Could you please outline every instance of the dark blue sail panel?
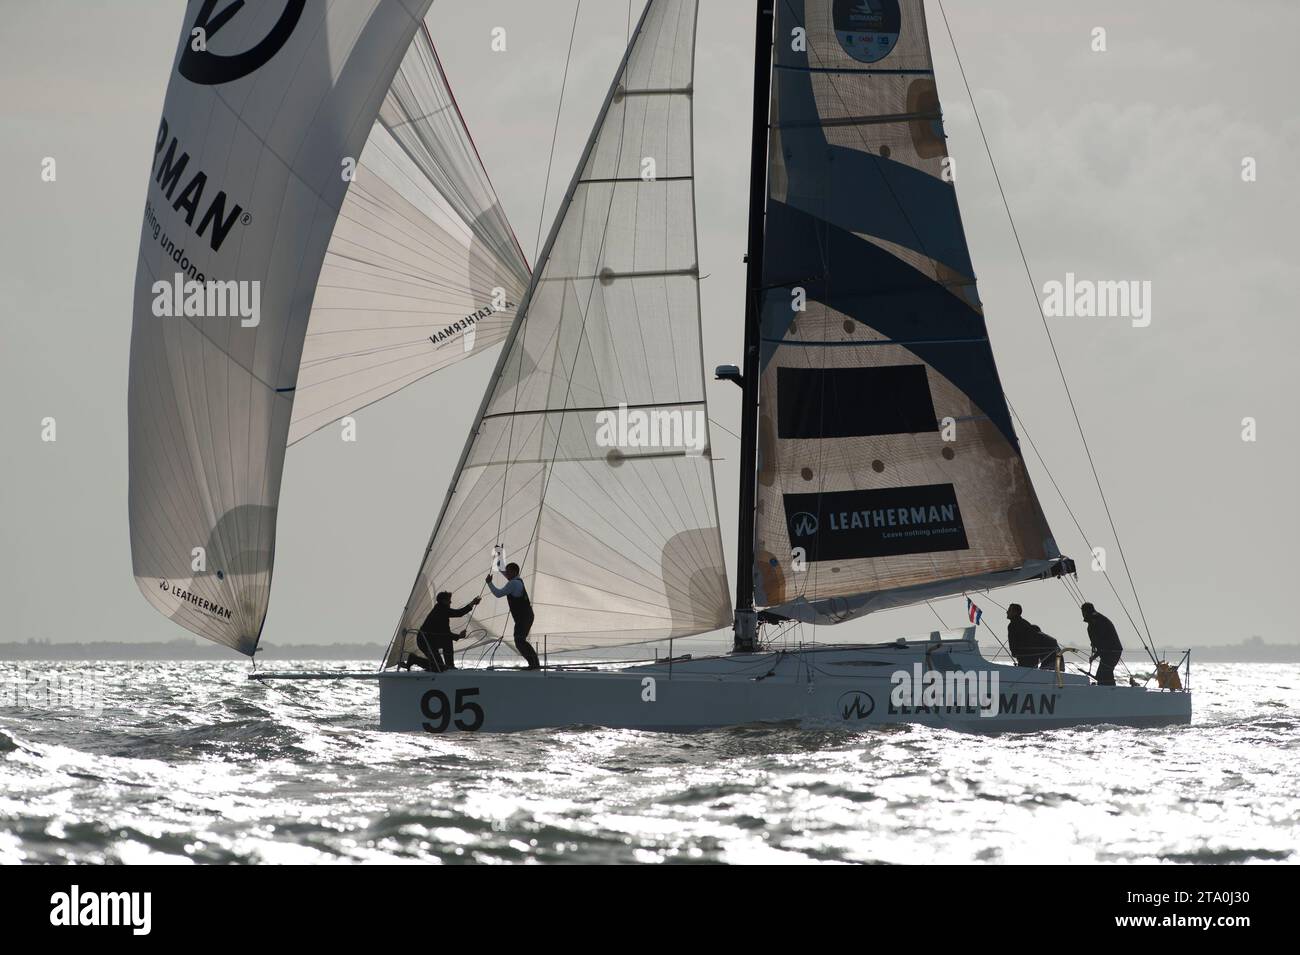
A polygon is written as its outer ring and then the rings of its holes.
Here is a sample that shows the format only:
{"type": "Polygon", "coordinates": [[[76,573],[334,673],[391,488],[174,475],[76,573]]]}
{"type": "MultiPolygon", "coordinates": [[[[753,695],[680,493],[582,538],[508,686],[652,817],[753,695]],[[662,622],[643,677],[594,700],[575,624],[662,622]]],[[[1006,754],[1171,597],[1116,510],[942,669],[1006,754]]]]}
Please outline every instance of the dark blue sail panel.
{"type": "Polygon", "coordinates": [[[1039,576],[1059,555],[1024,465],[994,361],[949,168],[922,0],[777,0],[764,258],[755,576],[759,603],[793,618],[832,623],[872,609],[1039,576]]]}
{"type": "Polygon", "coordinates": [[[767,239],[763,320],[764,366],[781,344],[800,340],[788,333],[800,315],[790,307],[792,289],[803,288],[808,302],[819,303],[870,329],[880,339],[905,345],[914,355],[941,372],[976,402],[1014,446],[1016,441],[989,345],[983,315],[965,300],[883,248],[785,204],[769,200],[767,219],[767,239]]]}
{"type": "MultiPolygon", "coordinates": [[[[886,143],[873,153],[828,141],[824,128],[797,120],[774,122],[781,138],[786,176],[785,201],[791,206],[821,218],[849,232],[865,233],[917,251],[964,275],[973,275],[952,183],[896,159],[886,143]]],[[[776,95],[783,98],[784,115],[802,115],[815,108],[812,73],[782,68],[773,79],[776,95]]],[[[877,117],[862,117],[861,122],[887,126],[877,117]]]]}

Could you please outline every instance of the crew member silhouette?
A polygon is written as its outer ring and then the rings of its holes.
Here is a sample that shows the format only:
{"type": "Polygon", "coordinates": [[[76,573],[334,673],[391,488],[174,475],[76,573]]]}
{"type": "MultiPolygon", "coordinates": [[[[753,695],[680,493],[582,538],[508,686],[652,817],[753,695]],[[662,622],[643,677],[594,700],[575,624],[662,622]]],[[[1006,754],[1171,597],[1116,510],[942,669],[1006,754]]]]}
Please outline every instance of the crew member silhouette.
{"type": "Polygon", "coordinates": [[[495,597],[506,597],[514,625],[514,646],[527,662],[529,670],[541,669],[537,654],[528,641],[528,636],[534,621],[534,614],[529,597],[523,582],[519,575],[520,569],[517,563],[510,563],[504,569],[503,573],[507,583],[499,589],[494,583],[492,573],[487,576],[486,583],[495,597]]]}

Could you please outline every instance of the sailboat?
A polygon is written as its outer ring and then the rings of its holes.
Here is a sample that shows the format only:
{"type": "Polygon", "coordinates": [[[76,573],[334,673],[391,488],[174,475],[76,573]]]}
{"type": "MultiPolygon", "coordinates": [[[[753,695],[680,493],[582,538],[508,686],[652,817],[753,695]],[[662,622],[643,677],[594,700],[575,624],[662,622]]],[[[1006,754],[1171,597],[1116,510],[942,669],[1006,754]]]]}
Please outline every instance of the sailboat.
{"type": "MultiPolygon", "coordinates": [[[[215,8],[215,0],[191,0],[155,151],[138,269],[130,387],[132,548],[136,579],[148,600],[182,626],[252,657],[268,606],[280,477],[286,445],[476,350],[502,346],[384,660],[372,673],[254,673],[256,679],[364,679],[378,681],[381,729],[428,732],[510,731],[584,724],[668,731],[795,720],[854,728],[908,722],[976,731],[1029,730],[1102,723],[1148,726],[1190,722],[1192,701],[1174,666],[1156,658],[1159,687],[1094,685],[1078,668],[1032,669],[985,659],[973,628],[864,645],[791,642],[802,627],[836,625],[874,611],[1036,580],[1073,579],[1075,565],[1059,551],[1031,482],[996,369],[951,178],[922,0],[757,0],[747,274],[742,363],[715,373],[741,386],[740,483],[734,603],[723,556],[702,350],[693,145],[697,0],[646,0],[544,246],[531,272],[496,199],[422,20],[432,0],[215,8]],[[731,631],[733,652],[610,664],[412,669],[417,634],[439,591],[483,593],[485,576],[511,562],[520,568],[536,617],[531,638],[556,657],[731,631]],[[213,280],[262,282],[258,325],[202,311],[161,320],[151,304],[174,277],[200,297],[213,280]],[[190,38],[203,27],[208,47],[196,53],[190,38]]],[[[494,647],[512,632],[506,602],[487,599],[469,620],[478,643],[494,647]]]]}

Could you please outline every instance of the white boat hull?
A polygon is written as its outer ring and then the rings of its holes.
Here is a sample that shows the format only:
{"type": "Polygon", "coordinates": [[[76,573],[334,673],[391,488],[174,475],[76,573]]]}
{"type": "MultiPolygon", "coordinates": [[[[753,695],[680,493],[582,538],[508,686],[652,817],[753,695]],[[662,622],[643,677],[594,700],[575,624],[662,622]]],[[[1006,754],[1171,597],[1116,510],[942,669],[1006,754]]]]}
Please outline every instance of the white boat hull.
{"type": "Polygon", "coordinates": [[[977,732],[1031,731],[1090,724],[1156,726],[1191,722],[1191,692],[1091,685],[1085,676],[993,664],[983,658],[972,639],[939,643],[918,642],[878,647],[825,647],[680,660],[612,669],[461,669],[438,674],[419,671],[380,674],[380,721],[382,730],[431,732],[505,732],[584,725],[656,731],[686,731],[746,724],[789,722],[857,728],[913,723],[977,732]],[[996,701],[983,712],[973,699],[966,705],[916,705],[894,702],[894,674],[902,671],[918,674],[931,670],[983,673],[988,684],[997,686],[996,701]]]}

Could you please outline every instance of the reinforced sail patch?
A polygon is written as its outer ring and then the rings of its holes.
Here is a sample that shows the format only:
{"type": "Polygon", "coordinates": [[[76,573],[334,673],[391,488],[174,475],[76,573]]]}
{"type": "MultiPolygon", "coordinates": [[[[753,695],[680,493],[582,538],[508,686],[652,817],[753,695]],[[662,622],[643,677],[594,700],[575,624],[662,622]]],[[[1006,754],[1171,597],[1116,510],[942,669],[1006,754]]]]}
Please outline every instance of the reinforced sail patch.
{"type": "Polygon", "coordinates": [[[896,48],[901,32],[901,13],[898,0],[834,0],[832,11],[836,35],[846,53],[860,62],[873,63],[882,60],[896,48]]]}

